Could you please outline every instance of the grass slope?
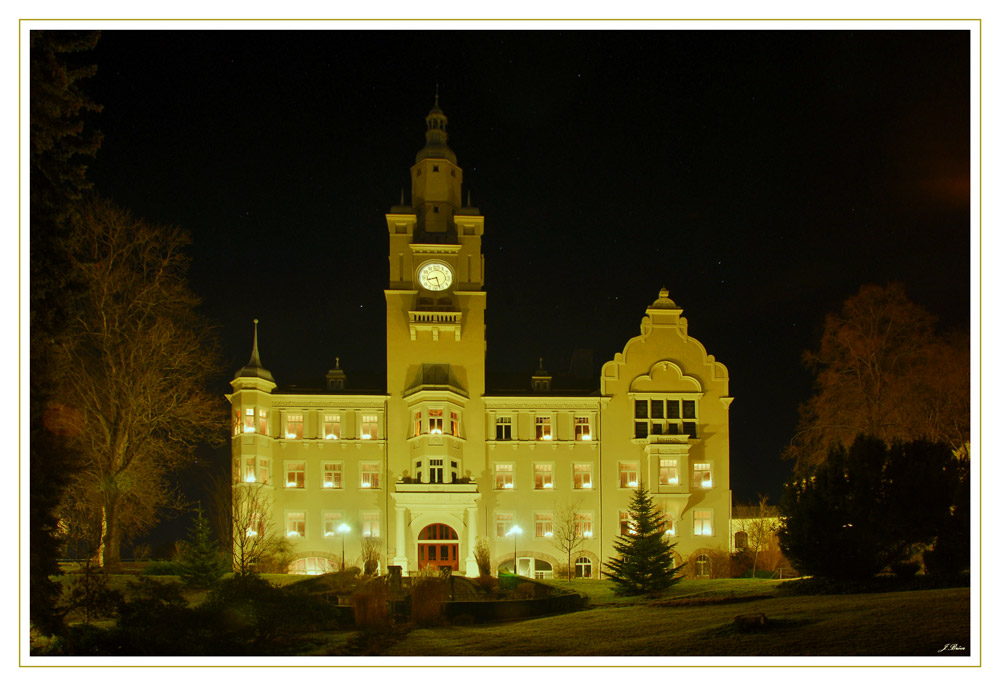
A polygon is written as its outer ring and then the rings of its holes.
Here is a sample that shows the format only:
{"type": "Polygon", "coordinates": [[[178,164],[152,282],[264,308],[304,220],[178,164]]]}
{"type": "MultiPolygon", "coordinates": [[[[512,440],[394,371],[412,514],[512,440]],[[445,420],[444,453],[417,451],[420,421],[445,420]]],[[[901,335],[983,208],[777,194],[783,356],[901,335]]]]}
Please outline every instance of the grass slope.
{"type": "MultiPolygon", "coordinates": [[[[968,647],[970,638],[969,588],[855,595],[750,598],[738,603],[738,595],[759,596],[764,587],[751,581],[725,589],[706,584],[700,593],[693,584],[678,585],[669,596],[659,600],[619,599],[595,585],[592,590],[593,607],[580,612],[507,624],[473,627],[443,627],[411,631],[404,639],[387,649],[384,655],[513,656],[624,656],[697,656],[716,655],[749,656],[932,656],[946,644],[957,643],[968,647]],[[746,633],[737,632],[733,624],[734,615],[765,612],[770,623],[765,631],[746,633]]],[[[942,653],[942,659],[967,652],[942,653]]]]}

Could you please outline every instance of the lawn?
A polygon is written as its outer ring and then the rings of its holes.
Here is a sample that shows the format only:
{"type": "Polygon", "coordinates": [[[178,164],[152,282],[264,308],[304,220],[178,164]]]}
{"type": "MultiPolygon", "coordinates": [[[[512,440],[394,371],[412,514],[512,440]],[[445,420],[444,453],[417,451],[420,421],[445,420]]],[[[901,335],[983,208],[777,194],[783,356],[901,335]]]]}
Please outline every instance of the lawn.
{"type": "MultiPolygon", "coordinates": [[[[934,656],[946,644],[970,645],[969,588],[832,596],[756,597],[774,590],[776,583],[748,579],[679,583],[663,600],[617,599],[604,582],[558,583],[589,592],[593,607],[579,612],[512,623],[475,627],[444,627],[414,630],[381,653],[385,655],[534,656],[673,656],[727,655],[732,656],[934,656]],[[741,633],[733,624],[734,615],[763,612],[770,623],[764,631],[741,633]]],[[[967,655],[965,651],[946,655],[967,655]]]]}

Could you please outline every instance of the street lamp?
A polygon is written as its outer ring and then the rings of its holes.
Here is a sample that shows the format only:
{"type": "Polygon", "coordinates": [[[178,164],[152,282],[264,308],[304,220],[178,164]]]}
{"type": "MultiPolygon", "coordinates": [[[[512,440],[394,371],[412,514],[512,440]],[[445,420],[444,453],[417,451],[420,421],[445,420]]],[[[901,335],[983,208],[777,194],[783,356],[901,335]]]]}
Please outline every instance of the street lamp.
{"type": "Polygon", "coordinates": [[[514,537],[514,552],[513,571],[516,576],[518,574],[517,567],[517,556],[516,551],[517,541],[517,537],[522,531],[517,525],[513,525],[506,535],[508,536],[513,535],[514,537]]]}
{"type": "Polygon", "coordinates": [[[338,526],[337,531],[341,534],[342,542],[342,558],[341,571],[344,571],[345,567],[345,562],[346,558],[345,553],[345,544],[346,534],[350,532],[350,527],[346,523],[342,523],[338,526]]]}

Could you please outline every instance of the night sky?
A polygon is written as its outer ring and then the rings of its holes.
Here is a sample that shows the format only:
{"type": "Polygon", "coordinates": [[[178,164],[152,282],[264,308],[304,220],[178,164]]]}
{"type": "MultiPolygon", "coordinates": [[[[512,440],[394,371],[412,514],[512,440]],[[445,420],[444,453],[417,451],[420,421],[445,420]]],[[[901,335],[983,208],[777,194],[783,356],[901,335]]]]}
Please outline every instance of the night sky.
{"type": "Polygon", "coordinates": [[[105,109],[94,121],[106,139],[88,174],[99,192],[152,222],[182,225],[193,235],[191,284],[219,329],[225,360],[217,392],[249,358],[253,318],[259,318],[261,358],[280,385],[318,386],[339,355],[351,386],[384,391],[387,239],[384,215],[409,189],[409,168],[424,140],[424,120],[438,86],[450,136],[474,204],[485,216],[488,371],[529,376],[541,355],[551,373],[566,373],[575,349],[594,350],[594,373],[636,334],[645,309],[664,285],[689,319],[689,331],[731,372],[731,487],[738,502],[766,492],[775,500],[790,465],[779,460],[812,384],[799,359],[804,349],[817,345],[824,316],[865,284],[901,280],[912,300],[939,316],[943,328],[968,328],[970,320],[970,41],[966,31],[428,31],[331,31],[305,31],[105,31],[91,58],[100,68],[87,90],[105,109]]]}

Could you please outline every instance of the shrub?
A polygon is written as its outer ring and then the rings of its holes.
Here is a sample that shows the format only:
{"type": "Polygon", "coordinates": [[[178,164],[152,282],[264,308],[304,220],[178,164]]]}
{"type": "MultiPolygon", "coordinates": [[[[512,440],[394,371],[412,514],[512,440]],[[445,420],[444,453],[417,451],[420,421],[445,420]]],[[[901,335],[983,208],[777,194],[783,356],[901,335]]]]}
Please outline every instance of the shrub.
{"type": "Polygon", "coordinates": [[[499,582],[497,578],[486,575],[480,575],[476,580],[479,586],[488,594],[493,594],[496,590],[498,588],[499,582]]]}
{"type": "Polygon", "coordinates": [[[442,617],[443,604],[448,594],[448,586],[446,580],[431,572],[422,574],[412,578],[411,587],[411,621],[417,625],[429,625],[438,623],[442,617]]]}
{"type": "Polygon", "coordinates": [[[894,575],[901,579],[909,579],[914,577],[920,568],[920,563],[915,561],[902,561],[894,563],[891,567],[891,570],[894,575]]]}
{"type": "Polygon", "coordinates": [[[474,554],[480,577],[489,577],[491,570],[491,553],[488,540],[479,536],[474,549],[474,554]]]}
{"type": "Polygon", "coordinates": [[[195,588],[209,588],[215,585],[228,570],[228,565],[218,545],[213,538],[208,521],[203,517],[199,509],[196,521],[177,564],[178,574],[186,584],[195,588]]]}
{"type": "Polygon", "coordinates": [[[382,579],[371,579],[355,592],[352,597],[353,601],[355,624],[358,628],[373,629],[380,629],[386,625],[388,613],[387,602],[387,590],[386,585],[382,579]]]}

